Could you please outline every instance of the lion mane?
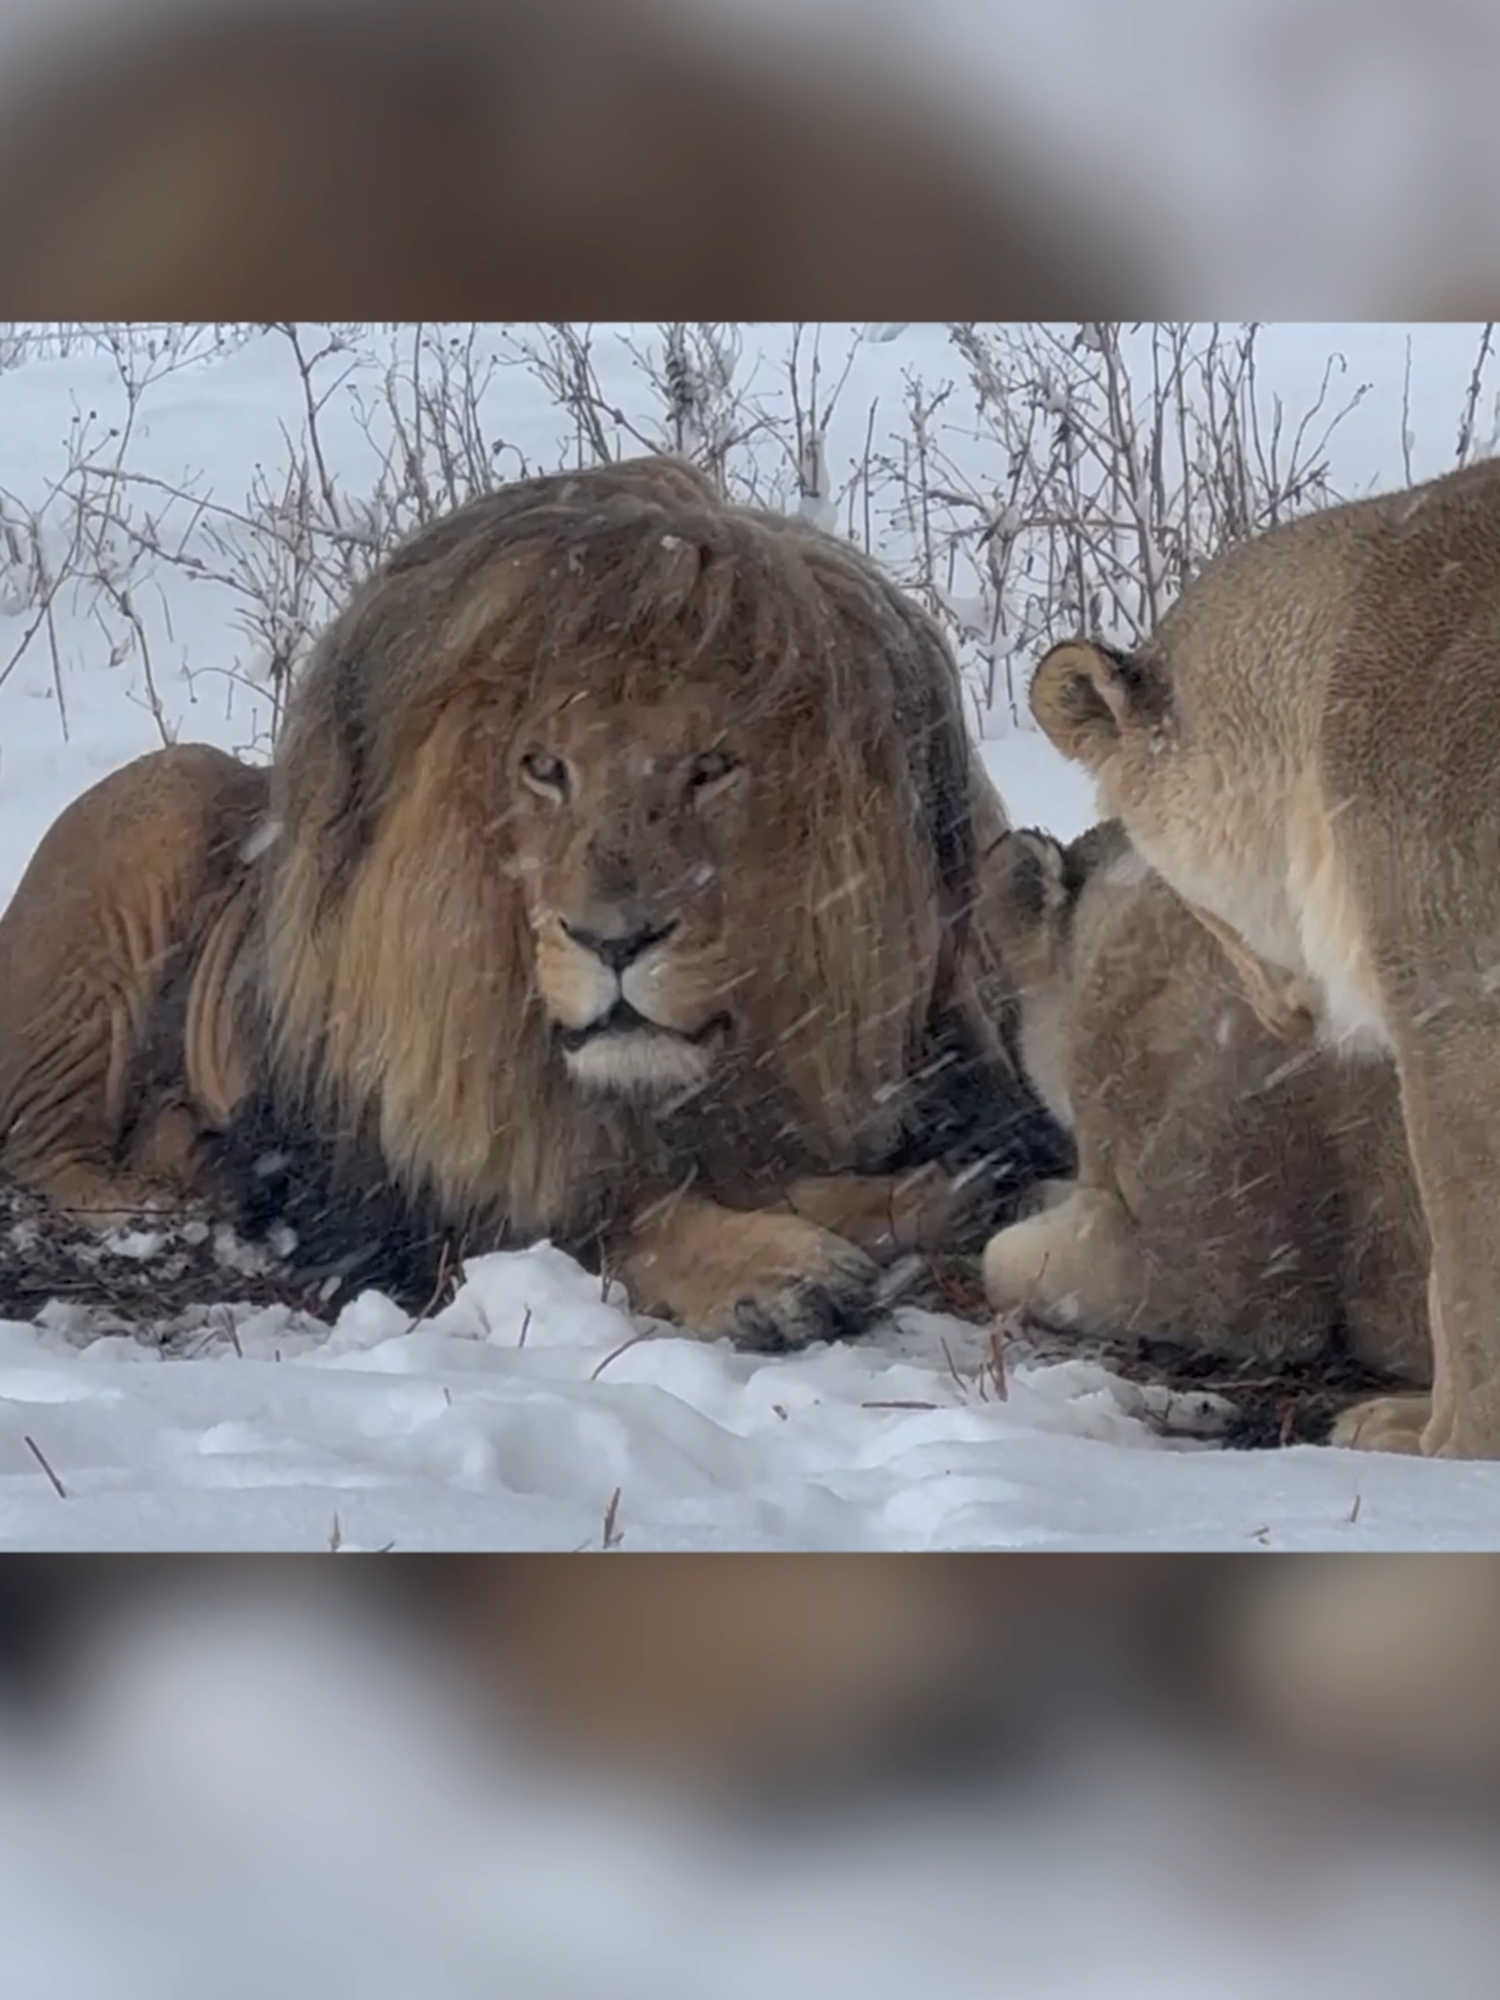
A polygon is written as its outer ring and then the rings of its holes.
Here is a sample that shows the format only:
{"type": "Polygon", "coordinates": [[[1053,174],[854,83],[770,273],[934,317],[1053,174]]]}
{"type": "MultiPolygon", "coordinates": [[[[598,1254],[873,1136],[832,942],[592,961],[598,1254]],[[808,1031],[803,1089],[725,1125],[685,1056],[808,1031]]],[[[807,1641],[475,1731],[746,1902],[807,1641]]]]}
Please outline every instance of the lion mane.
{"type": "Polygon", "coordinates": [[[152,1017],[159,1073],[162,1007],[175,995],[182,1097],[200,1108],[217,1174],[253,1231],[290,1223],[305,1268],[428,1297],[445,1255],[549,1239],[622,1275],[638,1307],[772,1348],[857,1329],[876,1307],[879,1262],[940,1242],[982,1242],[1031,1178],[1064,1165],[1068,1148],[1010,1057],[1011,1001],[1002,955],[975,918],[976,841],[1006,824],[964,729],[958,672],[937,625],[866,558],[802,521],[725,503],[690,465],[656,457],[509,484],[424,528],[376,572],[321,638],[298,680],[270,773],[268,810],[241,856],[229,915],[208,924],[190,894],[162,919],[178,954],[152,1017]]]}

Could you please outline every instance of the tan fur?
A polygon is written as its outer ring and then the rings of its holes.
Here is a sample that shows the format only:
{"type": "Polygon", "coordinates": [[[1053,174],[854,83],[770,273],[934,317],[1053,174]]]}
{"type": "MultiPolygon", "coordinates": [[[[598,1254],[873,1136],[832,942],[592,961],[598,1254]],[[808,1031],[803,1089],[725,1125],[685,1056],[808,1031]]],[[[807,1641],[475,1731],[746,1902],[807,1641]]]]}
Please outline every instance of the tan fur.
{"type": "Polygon", "coordinates": [[[1405,1150],[1395,1078],[1381,1066],[1352,1065],[1314,1048],[1291,1053],[1240,992],[1235,971],[1208,930],[1131,848],[1116,824],[1102,825],[1066,849],[1041,835],[1013,833],[991,855],[987,902],[1021,989],[1021,1056],[1053,1110],[1072,1126],[1078,1149],[1078,1180],[1041,1212],[998,1233],[985,1252],[986,1287],[997,1310],[1026,1306],[1094,1334],[1139,1338],[1261,1363],[1306,1362],[1340,1351],[1397,1380],[1424,1383],[1431,1378],[1423,1288],[1426,1243],[1405,1150]]]}
{"type": "Polygon", "coordinates": [[[231,1061],[220,1041],[228,963],[219,947],[245,920],[243,852],[268,799],[268,777],[211,748],[184,745],[148,755],[116,771],[68,807],[43,838],[0,924],[0,1168],[59,1204],[105,1227],[150,1204],[179,1205],[199,1192],[198,1144],[206,1125],[187,1074],[163,1083],[152,1072],[152,1031],[167,984],[200,968],[187,993],[187,1069],[209,1100],[223,1103],[231,1061]]]}
{"type": "Polygon", "coordinates": [[[1279,1041],[1302,1044],[1316,1039],[1318,1030],[1317,994],[1305,983],[1280,974],[1247,949],[1236,931],[1206,910],[1191,909],[1196,922],[1208,931],[1237,975],[1243,996],[1262,1025],[1279,1041]]]}
{"type": "MultiPolygon", "coordinates": [[[[1081,644],[1053,649],[1032,684],[1035,714],[1060,748],[1093,771],[1104,810],[1123,818],[1139,848],[1187,899],[1238,933],[1248,950],[1317,993],[1324,1037],[1395,1059],[1408,1142],[1432,1243],[1431,1294],[1435,1403],[1420,1432],[1424,1452],[1455,1457],[1500,1456],[1500,972],[1500,816],[1494,793],[1500,750],[1500,465],[1485,461],[1415,489],[1346,505],[1280,527],[1219,557],[1188,589],[1132,660],[1081,644]]],[[[1360,1441],[1386,1443],[1401,1434],[1383,1417],[1360,1441]]]]}
{"type": "Polygon", "coordinates": [[[853,1243],[881,1261],[904,1251],[933,1255],[944,1247],[963,1213],[962,1193],[941,1169],[930,1164],[905,1175],[832,1177],[795,1181],[782,1200],[790,1211],[853,1243]]]}
{"type": "Polygon", "coordinates": [[[210,750],[161,752],[96,787],[49,834],[0,930],[8,1019],[5,1165],[58,1198],[134,1206],[156,1153],[128,1150],[130,1106],[170,1109],[186,1186],[204,1134],[234,1133],[253,1099],[280,1135],[333,1161],[325,1214],[358,1207],[352,1187],[382,1185],[472,1247],[545,1237],[602,1258],[644,1309],[771,1346],[857,1327],[874,1306],[877,1258],[933,1246],[966,1210],[949,1173],[909,1160],[918,1060],[937,1020],[959,1024],[978,1071],[964,1092],[977,1103],[1023,1096],[1003,1044],[1006,972],[992,940],[972,923],[975,828],[992,840],[1006,821],[965,737],[957,672],[936,626],[859,554],[797,521],[724,506],[702,474],[678,460],[653,458],[517,483],[433,524],[382,568],[322,639],[297,687],[269,781],[210,750]],[[162,1014],[176,966],[180,1022],[162,1014]]]}

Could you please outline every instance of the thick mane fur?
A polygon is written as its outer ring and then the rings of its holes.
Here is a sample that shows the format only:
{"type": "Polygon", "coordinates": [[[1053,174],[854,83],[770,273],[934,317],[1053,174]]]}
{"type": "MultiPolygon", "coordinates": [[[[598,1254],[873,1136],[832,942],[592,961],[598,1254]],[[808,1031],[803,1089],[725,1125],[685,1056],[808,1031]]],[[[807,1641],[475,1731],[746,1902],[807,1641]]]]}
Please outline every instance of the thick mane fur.
{"type": "Polygon", "coordinates": [[[623,1172],[634,1193],[669,1187],[751,1132],[801,1170],[863,1170],[899,1154],[914,1115],[913,1076],[932,1047],[956,1036],[994,1079],[1009,1074],[997,1031],[961,995],[965,929],[974,897],[973,773],[956,668],[937,627],[858,553],[796,521],[722,504],[696,472],[672,460],[646,460],[578,475],[525,481],[477,501],[419,534],[377,573],[322,639],[297,688],[272,774],[273,837],[258,864],[259,1037],[274,1116],[263,1103],[247,1122],[259,1145],[273,1127],[339,1134],[342,1169],[357,1179],[373,1159],[410,1202],[505,1233],[573,1242],[599,1228],[623,1172]],[[522,897],[507,760],[519,735],[582,688],[621,711],[709,682],[718,724],[777,746],[753,852],[737,859],[747,1040],[724,1082],[671,1118],[648,1119],[571,1087],[533,979],[534,950],[522,897]]]}

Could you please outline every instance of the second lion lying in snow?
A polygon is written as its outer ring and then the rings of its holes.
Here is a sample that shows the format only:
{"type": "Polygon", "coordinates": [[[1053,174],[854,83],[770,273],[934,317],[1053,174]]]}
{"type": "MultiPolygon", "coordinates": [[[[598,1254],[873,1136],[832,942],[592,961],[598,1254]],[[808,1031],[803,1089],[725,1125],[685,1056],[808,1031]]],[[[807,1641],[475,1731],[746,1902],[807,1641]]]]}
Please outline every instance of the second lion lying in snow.
{"type": "Polygon", "coordinates": [[[1050,1184],[1035,1214],[997,1233],[985,1251],[985,1286],[997,1311],[1022,1307],[1092,1334],[1160,1342],[1272,1367],[1346,1356],[1401,1383],[1427,1384],[1432,1369],[1425,1308],[1426,1238],[1405,1145],[1395,1075],[1274,1036],[1248,1004],[1236,969],[1185,905],[1136,855],[1116,822],[1105,822],[1067,847],[1034,832],[1007,833],[990,852],[985,892],[989,915],[1020,989],[1023,1064],[1054,1114],[1073,1130],[1079,1158],[1075,1181],[1050,1184]]]}

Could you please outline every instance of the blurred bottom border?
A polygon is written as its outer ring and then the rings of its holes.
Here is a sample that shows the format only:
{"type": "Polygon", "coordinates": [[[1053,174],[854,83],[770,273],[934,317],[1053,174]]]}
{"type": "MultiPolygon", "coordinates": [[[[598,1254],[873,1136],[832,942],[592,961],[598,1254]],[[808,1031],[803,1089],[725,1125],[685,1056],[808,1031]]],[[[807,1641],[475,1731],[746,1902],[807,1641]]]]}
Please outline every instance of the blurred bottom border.
{"type": "Polygon", "coordinates": [[[30,1995],[349,1994],[431,2000],[505,1992],[669,1996],[1029,1996],[1475,1994],[1500,1945],[1493,1885],[1500,1776],[1500,1596],[1492,1557],[996,1557],[462,1557],[330,1565],[327,1559],[0,1559],[0,1904],[9,1991],[30,1995]]]}

